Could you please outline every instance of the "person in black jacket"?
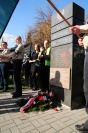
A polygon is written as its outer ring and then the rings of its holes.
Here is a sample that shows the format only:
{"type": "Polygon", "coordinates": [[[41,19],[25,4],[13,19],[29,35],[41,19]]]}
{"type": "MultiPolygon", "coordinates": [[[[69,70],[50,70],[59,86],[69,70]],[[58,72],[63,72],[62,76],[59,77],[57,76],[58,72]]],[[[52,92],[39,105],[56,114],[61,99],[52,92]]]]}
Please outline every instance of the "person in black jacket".
{"type": "Polygon", "coordinates": [[[45,50],[44,46],[40,46],[40,51],[38,57],[40,61],[39,73],[40,87],[43,92],[45,89],[45,85],[44,87],[45,81],[45,60],[44,56],[45,54],[45,50]]]}
{"type": "Polygon", "coordinates": [[[35,52],[32,56],[30,61],[29,59],[29,63],[31,63],[30,75],[31,73],[30,78],[31,86],[32,90],[37,90],[38,88],[37,78],[36,75],[38,71],[38,66],[37,68],[36,62],[38,59],[38,55],[40,51],[40,46],[37,44],[35,44],[35,52]]]}
{"type": "Polygon", "coordinates": [[[30,43],[29,51],[24,54],[23,65],[24,72],[25,78],[25,85],[30,86],[31,89],[30,75],[31,63],[29,63],[29,60],[31,60],[32,56],[35,52],[33,49],[33,43],[30,43]]]}

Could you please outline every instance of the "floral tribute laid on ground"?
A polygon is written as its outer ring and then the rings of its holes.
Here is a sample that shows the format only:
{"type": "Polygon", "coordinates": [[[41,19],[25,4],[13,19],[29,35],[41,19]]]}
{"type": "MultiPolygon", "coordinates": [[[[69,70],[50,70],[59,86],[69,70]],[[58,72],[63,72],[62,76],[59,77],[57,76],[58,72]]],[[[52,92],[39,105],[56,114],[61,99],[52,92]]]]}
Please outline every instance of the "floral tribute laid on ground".
{"type": "Polygon", "coordinates": [[[18,100],[17,104],[21,107],[20,110],[20,112],[24,113],[25,112],[41,111],[46,111],[44,110],[52,109],[52,107],[55,111],[62,110],[62,108],[61,107],[57,107],[54,103],[53,101],[54,97],[54,94],[52,92],[48,93],[47,92],[37,91],[38,92],[30,93],[28,98],[24,99],[22,99],[18,100]]]}

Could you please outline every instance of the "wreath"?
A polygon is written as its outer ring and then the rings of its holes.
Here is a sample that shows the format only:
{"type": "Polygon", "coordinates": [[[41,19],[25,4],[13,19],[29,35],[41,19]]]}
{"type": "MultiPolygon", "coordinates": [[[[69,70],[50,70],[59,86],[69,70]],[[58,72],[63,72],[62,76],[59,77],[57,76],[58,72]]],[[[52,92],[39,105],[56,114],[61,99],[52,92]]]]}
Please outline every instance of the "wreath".
{"type": "Polygon", "coordinates": [[[54,108],[54,110],[58,111],[57,107],[55,106],[53,101],[54,95],[52,92],[48,93],[40,91],[36,91],[38,92],[31,93],[28,98],[24,99],[17,100],[19,101],[17,102],[18,104],[21,108],[20,107],[20,112],[23,112],[21,113],[26,112],[41,111],[44,111],[49,109],[54,108]]]}

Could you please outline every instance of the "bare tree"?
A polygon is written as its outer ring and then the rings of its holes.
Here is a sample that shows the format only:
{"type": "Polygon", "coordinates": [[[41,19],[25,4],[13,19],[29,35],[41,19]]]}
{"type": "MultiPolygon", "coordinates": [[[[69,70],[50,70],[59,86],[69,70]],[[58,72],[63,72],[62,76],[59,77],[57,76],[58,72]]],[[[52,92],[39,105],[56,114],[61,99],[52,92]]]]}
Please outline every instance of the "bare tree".
{"type": "Polygon", "coordinates": [[[44,10],[40,8],[36,10],[36,14],[35,21],[34,25],[28,29],[27,37],[26,38],[26,42],[28,42],[32,41],[34,44],[37,43],[41,45],[43,45],[44,40],[46,39],[51,40],[51,17],[53,13],[53,10],[51,6],[49,5],[47,6],[45,12],[44,10]]]}
{"type": "Polygon", "coordinates": [[[41,9],[43,8],[36,9],[36,12],[37,16],[35,18],[37,22],[44,22],[50,20],[51,17],[53,13],[53,8],[49,5],[47,5],[46,10],[41,9]]]}

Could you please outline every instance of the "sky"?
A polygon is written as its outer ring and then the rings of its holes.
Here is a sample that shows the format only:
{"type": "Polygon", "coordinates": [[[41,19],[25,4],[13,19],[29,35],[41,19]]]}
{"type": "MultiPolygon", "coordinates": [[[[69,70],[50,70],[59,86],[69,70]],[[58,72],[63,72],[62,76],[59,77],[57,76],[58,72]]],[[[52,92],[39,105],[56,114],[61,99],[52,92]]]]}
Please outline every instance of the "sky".
{"type": "MultiPolygon", "coordinates": [[[[46,10],[46,8],[49,3],[48,4],[47,0],[20,0],[16,8],[15,9],[13,14],[3,34],[3,36],[4,40],[8,42],[8,47],[10,48],[15,46],[15,37],[19,35],[23,37],[21,38],[25,38],[26,35],[28,30],[29,26],[33,26],[34,22],[35,22],[36,10],[40,8],[43,8],[41,9],[46,10]]],[[[61,10],[65,7],[72,2],[76,3],[77,4],[83,8],[85,9],[85,15],[87,15],[88,13],[88,0],[61,0],[63,1],[59,0],[53,0],[53,2],[59,10],[61,10]]],[[[54,14],[56,13],[55,11],[54,14]]]]}

